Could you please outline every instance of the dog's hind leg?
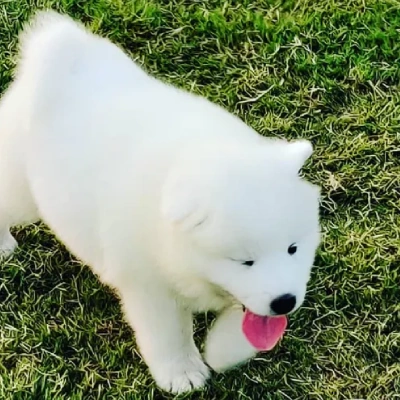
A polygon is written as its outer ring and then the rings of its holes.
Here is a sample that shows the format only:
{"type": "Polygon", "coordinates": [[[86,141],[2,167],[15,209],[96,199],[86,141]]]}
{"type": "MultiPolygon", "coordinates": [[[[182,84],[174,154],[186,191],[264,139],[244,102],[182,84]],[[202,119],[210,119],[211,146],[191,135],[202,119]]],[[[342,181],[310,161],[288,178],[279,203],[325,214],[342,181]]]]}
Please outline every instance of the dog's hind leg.
{"type": "Polygon", "coordinates": [[[8,230],[15,225],[23,225],[35,222],[39,219],[36,207],[27,184],[26,178],[16,164],[19,164],[10,160],[1,159],[0,164],[0,260],[12,254],[17,245],[16,241],[8,230]]]}
{"type": "Polygon", "coordinates": [[[35,222],[39,219],[37,209],[31,194],[26,174],[26,163],[23,134],[24,124],[23,106],[21,110],[20,104],[24,101],[18,96],[18,85],[13,85],[1,100],[0,105],[0,259],[10,255],[16,247],[16,241],[12,236],[9,230],[12,226],[26,224],[35,222]]]}
{"type": "Polygon", "coordinates": [[[11,234],[9,230],[12,226],[18,225],[22,225],[35,222],[39,219],[37,211],[29,190],[23,177],[17,171],[13,170],[16,166],[11,163],[4,164],[3,159],[0,163],[0,259],[10,256],[18,244],[11,234]]]}

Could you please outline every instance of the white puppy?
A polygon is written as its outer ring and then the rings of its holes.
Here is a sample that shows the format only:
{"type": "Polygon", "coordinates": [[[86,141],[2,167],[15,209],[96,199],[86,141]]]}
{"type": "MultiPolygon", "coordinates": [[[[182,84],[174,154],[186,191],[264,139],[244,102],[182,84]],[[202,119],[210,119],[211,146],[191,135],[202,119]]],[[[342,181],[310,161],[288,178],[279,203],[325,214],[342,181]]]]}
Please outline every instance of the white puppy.
{"type": "Polygon", "coordinates": [[[75,255],[90,266],[103,282],[115,288],[121,298],[127,319],[135,332],[141,352],[159,386],[177,393],[203,386],[209,371],[194,343],[192,335],[192,315],[212,309],[220,314],[206,342],[205,361],[216,370],[221,371],[245,361],[261,350],[271,349],[282,336],[286,326],[286,314],[301,306],[319,238],[318,205],[319,189],[299,178],[298,172],[313,150],[307,141],[289,142],[263,138],[236,117],[201,97],[179,90],[149,76],[115,45],[90,33],[70,19],[51,12],[39,14],[22,36],[20,61],[15,80],[0,103],[0,251],[3,257],[11,254],[17,243],[8,231],[11,226],[43,220],[75,255]]]}

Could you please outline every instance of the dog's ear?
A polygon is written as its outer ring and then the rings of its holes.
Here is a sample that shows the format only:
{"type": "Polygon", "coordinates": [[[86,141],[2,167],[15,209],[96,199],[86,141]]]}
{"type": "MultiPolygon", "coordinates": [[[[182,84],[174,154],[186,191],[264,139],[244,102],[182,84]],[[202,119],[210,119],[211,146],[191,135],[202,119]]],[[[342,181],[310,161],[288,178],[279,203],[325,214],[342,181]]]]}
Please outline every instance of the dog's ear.
{"type": "Polygon", "coordinates": [[[191,179],[186,173],[180,174],[173,173],[168,178],[163,188],[161,202],[161,210],[162,216],[168,220],[172,224],[177,225],[186,230],[194,228],[202,224],[207,218],[204,208],[204,204],[200,203],[202,199],[200,187],[194,183],[195,179],[191,179]]]}
{"type": "Polygon", "coordinates": [[[298,140],[288,144],[287,151],[287,159],[289,164],[291,168],[295,169],[296,173],[298,173],[304,165],[307,160],[313,153],[313,148],[311,143],[307,140],[298,140]]]}

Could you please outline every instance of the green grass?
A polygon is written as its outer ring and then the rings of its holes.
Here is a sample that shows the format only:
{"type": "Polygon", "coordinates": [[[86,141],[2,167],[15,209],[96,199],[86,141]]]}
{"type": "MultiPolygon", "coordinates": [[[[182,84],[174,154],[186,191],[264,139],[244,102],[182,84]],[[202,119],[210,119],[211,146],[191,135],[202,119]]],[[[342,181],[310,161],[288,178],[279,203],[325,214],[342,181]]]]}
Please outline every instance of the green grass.
{"type": "MultiPolygon", "coordinates": [[[[10,81],[15,61],[17,32],[33,11],[49,6],[75,16],[125,49],[151,72],[177,85],[201,94],[231,110],[264,135],[293,138],[304,137],[313,140],[316,150],[305,174],[323,188],[322,215],[324,242],[319,252],[305,305],[291,319],[289,333],[277,348],[238,370],[213,377],[205,391],[182,397],[189,399],[400,399],[400,34],[400,2],[393,0],[298,0],[294,1],[238,0],[97,0],[1,0],[0,5],[0,85],[3,92],[10,81]]],[[[156,388],[136,349],[131,330],[123,320],[118,302],[111,292],[102,286],[87,268],[75,261],[44,227],[33,226],[15,231],[22,246],[15,257],[0,266],[0,399],[171,399],[156,388]]],[[[196,325],[198,339],[204,336],[207,320],[200,317],[196,325]]]]}

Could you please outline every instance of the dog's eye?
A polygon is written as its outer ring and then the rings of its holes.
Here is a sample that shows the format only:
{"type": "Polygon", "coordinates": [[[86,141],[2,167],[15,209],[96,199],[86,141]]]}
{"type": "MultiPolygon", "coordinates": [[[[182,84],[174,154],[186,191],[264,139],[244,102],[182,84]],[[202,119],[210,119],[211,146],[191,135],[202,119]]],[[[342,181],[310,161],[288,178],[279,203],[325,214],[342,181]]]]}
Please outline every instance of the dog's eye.
{"type": "Polygon", "coordinates": [[[250,267],[254,265],[254,261],[250,260],[248,261],[246,261],[241,264],[247,266],[249,266],[250,267]]]}
{"type": "Polygon", "coordinates": [[[293,244],[289,246],[288,249],[288,254],[291,255],[295,254],[297,250],[297,245],[295,244],[293,244]]]}

